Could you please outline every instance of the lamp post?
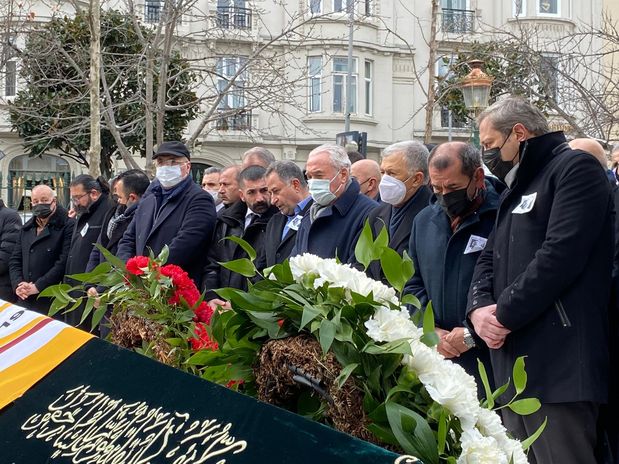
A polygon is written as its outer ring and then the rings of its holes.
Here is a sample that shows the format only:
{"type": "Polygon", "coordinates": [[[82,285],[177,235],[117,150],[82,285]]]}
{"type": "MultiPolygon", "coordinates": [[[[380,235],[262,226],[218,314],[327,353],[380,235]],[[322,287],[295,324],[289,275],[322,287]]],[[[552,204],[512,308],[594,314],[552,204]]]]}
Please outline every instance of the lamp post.
{"type": "Polygon", "coordinates": [[[473,114],[473,144],[478,147],[480,146],[479,135],[479,129],[477,125],[476,118],[484,109],[488,107],[488,102],[491,88],[494,78],[486,74],[482,69],[484,62],[480,60],[473,60],[468,63],[471,70],[460,82],[459,87],[463,95],[465,106],[468,112],[473,114]]]}

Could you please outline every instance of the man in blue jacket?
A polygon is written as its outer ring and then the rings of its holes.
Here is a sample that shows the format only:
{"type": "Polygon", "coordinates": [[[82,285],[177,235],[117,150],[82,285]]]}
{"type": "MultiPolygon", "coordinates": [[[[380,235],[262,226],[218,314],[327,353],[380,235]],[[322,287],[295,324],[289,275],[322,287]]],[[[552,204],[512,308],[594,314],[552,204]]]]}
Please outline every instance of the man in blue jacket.
{"type": "Polygon", "coordinates": [[[431,203],[416,216],[413,222],[409,245],[409,253],[415,264],[415,274],[407,284],[404,292],[416,295],[424,307],[431,299],[435,317],[436,331],[440,338],[438,349],[441,354],[459,364],[476,379],[480,394],[484,391],[478,373],[477,358],[483,361],[491,379],[491,371],[488,348],[480,338],[476,337],[465,323],[468,291],[477,259],[484,248],[493,226],[500,197],[493,184],[485,178],[479,151],[472,146],[462,142],[451,142],[439,145],[431,153],[428,160],[430,181],[434,194],[431,203]]]}
{"type": "Polygon", "coordinates": [[[125,260],[137,255],[148,255],[151,250],[155,255],[159,254],[166,244],[169,248],[169,257],[167,262],[181,266],[199,286],[209,246],[211,246],[213,232],[216,220],[215,206],[212,197],[195,183],[190,175],[191,166],[189,150],[182,142],[173,141],[162,143],[153,157],[156,167],[156,178],[151,184],[140,202],[133,219],[118,246],[118,256],[125,260]]]}
{"type": "Polygon", "coordinates": [[[351,178],[351,164],[345,149],[340,146],[327,144],[317,147],[309,154],[306,166],[306,172],[310,194],[314,201],[308,214],[302,220],[297,233],[296,243],[291,255],[310,253],[325,258],[333,258],[337,256],[342,263],[354,262],[354,248],[369,212],[378,206],[378,203],[359,193],[360,189],[357,181],[351,178]]]}

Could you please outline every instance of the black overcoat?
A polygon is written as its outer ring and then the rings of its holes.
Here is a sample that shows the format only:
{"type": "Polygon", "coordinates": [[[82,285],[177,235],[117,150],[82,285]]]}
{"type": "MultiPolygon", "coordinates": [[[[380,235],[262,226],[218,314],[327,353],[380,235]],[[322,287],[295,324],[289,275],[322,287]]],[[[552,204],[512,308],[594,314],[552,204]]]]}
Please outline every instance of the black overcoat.
{"type": "Polygon", "coordinates": [[[22,225],[21,219],[18,213],[14,210],[6,207],[1,199],[0,202],[0,298],[4,300],[14,302],[16,299],[11,283],[9,269],[9,260],[19,236],[22,225]]]}

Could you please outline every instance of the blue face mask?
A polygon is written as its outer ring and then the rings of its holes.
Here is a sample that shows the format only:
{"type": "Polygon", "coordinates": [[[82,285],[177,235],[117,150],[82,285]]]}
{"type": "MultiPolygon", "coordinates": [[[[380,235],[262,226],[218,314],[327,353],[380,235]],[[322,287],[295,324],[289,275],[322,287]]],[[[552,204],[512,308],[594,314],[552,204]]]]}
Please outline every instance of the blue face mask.
{"type": "Polygon", "coordinates": [[[169,188],[173,187],[182,181],[183,179],[180,166],[176,165],[177,166],[160,166],[156,168],[156,177],[164,188],[169,188]]]}
{"type": "Polygon", "coordinates": [[[326,206],[332,203],[337,197],[330,189],[330,185],[333,180],[337,177],[339,173],[338,173],[331,179],[308,179],[308,185],[310,194],[316,203],[322,206],[326,206]]]}

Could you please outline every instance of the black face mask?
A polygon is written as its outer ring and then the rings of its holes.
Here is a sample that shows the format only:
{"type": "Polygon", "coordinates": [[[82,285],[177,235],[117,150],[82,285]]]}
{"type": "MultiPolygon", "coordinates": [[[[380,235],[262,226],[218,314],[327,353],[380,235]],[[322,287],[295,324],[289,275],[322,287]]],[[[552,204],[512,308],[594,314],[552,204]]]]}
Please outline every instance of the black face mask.
{"type": "Polygon", "coordinates": [[[482,159],[484,163],[488,168],[490,172],[503,182],[505,178],[514,166],[513,162],[518,153],[518,151],[510,161],[504,161],[501,156],[501,150],[509,138],[509,135],[500,147],[497,147],[486,150],[482,149],[482,159]]]}
{"type": "Polygon", "coordinates": [[[51,203],[47,204],[40,203],[32,207],[32,212],[35,217],[44,219],[50,216],[52,213],[51,203]]]}
{"type": "Polygon", "coordinates": [[[436,194],[437,202],[445,212],[452,219],[463,215],[469,210],[474,200],[469,198],[468,193],[468,188],[472,180],[472,177],[466,187],[456,190],[446,194],[436,194]]]}

